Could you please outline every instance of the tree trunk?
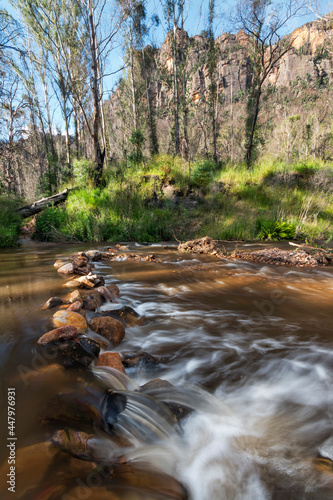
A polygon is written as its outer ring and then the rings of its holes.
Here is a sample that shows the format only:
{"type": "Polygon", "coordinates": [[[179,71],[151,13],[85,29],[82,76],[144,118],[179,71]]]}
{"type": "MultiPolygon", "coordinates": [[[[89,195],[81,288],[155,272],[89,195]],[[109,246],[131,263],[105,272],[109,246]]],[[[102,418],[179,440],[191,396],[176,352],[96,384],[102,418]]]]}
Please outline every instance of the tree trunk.
{"type": "Polygon", "coordinates": [[[42,198],[42,199],[32,203],[32,204],[22,207],[18,210],[19,214],[24,218],[26,218],[38,213],[48,206],[52,205],[56,205],[66,200],[68,196],[68,188],[63,191],[55,195],[46,198],[42,198]]]}
{"type": "Polygon", "coordinates": [[[175,14],[175,4],[173,7],[173,68],[174,90],[174,110],[175,132],[175,154],[178,155],[179,153],[180,140],[179,139],[179,108],[178,85],[178,78],[177,55],[177,26],[175,14]]]}

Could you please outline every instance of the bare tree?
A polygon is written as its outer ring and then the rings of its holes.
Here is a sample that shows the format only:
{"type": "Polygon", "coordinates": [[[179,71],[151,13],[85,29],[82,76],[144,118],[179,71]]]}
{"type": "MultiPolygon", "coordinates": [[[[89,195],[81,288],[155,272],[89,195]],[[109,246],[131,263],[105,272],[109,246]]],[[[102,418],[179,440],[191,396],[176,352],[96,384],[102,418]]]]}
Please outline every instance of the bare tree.
{"type": "Polygon", "coordinates": [[[281,3],[270,0],[239,0],[236,13],[235,20],[239,28],[243,30],[248,37],[247,50],[251,65],[252,81],[248,96],[246,131],[246,162],[248,169],[252,162],[255,149],[255,136],[257,129],[261,100],[265,83],[272,69],[285,54],[290,51],[294,40],[290,37],[283,37],[283,31],[290,19],[294,17],[301,11],[302,7],[297,0],[286,0],[281,3]]]}

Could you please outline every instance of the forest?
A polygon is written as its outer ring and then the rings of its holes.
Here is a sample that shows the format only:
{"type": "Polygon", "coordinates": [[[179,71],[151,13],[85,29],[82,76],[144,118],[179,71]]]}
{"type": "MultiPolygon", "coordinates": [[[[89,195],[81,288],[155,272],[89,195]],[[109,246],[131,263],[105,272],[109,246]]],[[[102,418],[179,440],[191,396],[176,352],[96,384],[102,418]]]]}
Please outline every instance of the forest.
{"type": "Polygon", "coordinates": [[[314,20],[296,28],[296,21],[310,6],[294,0],[286,0],[283,4],[268,0],[235,1],[227,15],[216,0],[202,3],[195,24],[190,12],[199,3],[192,0],[160,0],[158,7],[147,0],[16,0],[0,12],[0,247],[15,246],[24,233],[43,241],[159,241],[208,235],[221,240],[263,240],[298,239],[311,242],[332,240],[333,234],[333,190],[332,55],[333,17],[316,12],[314,20]],[[23,219],[17,208],[53,194],[69,190],[67,201],[60,205],[51,205],[36,216],[23,219]],[[155,44],[156,29],[165,34],[163,43],[155,44]]]}

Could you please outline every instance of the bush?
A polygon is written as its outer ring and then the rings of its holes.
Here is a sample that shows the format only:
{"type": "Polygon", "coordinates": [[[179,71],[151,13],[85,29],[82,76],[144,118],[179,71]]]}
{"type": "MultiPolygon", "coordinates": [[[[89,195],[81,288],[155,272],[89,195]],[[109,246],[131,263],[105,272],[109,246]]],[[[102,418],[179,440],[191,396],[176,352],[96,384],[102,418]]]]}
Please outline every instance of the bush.
{"type": "Polygon", "coordinates": [[[87,159],[83,158],[83,159],[73,161],[73,165],[74,179],[77,185],[81,187],[87,186],[92,184],[93,174],[93,163],[87,159]]]}
{"type": "Polygon", "coordinates": [[[280,221],[270,220],[266,220],[258,219],[256,226],[256,232],[259,239],[275,240],[294,239],[296,232],[296,227],[292,224],[286,222],[280,221]]]}
{"type": "Polygon", "coordinates": [[[195,164],[192,176],[192,184],[196,187],[206,187],[212,181],[214,172],[216,170],[217,166],[213,161],[209,160],[205,160],[195,164]]]}
{"type": "Polygon", "coordinates": [[[17,241],[20,233],[22,222],[22,218],[17,212],[17,201],[4,198],[0,198],[0,248],[13,247],[17,245],[17,241]]]}
{"type": "Polygon", "coordinates": [[[34,237],[35,238],[41,241],[54,241],[59,239],[58,233],[66,224],[68,220],[68,215],[62,208],[58,207],[46,207],[41,213],[37,215],[36,220],[35,230],[34,237]]]}

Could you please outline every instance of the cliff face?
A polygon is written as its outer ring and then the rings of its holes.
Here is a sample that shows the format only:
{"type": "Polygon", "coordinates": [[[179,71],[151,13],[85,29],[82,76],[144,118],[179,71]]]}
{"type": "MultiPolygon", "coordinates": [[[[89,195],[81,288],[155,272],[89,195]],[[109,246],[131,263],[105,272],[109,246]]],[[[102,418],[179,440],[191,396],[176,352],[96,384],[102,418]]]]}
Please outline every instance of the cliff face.
{"type": "MultiPolygon", "coordinates": [[[[325,48],[333,36],[332,22],[323,20],[308,23],[295,30],[287,37],[292,39],[292,50],[284,56],[269,76],[269,83],[282,87],[297,79],[315,79],[332,78],[333,62],[330,53],[325,48]]],[[[251,82],[250,65],[246,54],[247,36],[242,30],[235,35],[226,33],[217,38],[216,42],[217,46],[218,61],[216,73],[216,82],[218,91],[223,92],[226,98],[230,97],[240,91],[246,91],[251,82]]],[[[186,33],[179,30],[177,43],[186,54],[187,63],[186,68],[187,75],[191,75],[188,82],[190,94],[193,102],[197,102],[206,94],[210,84],[207,66],[205,62],[208,49],[207,43],[201,36],[196,36],[190,39],[186,33]]],[[[157,56],[158,63],[171,75],[173,68],[172,48],[170,43],[171,37],[168,35],[157,56]]],[[[162,82],[157,100],[157,105],[165,103],[165,97],[163,93],[167,91],[162,82]]]]}
{"type": "MultiPolygon", "coordinates": [[[[312,136],[316,138],[314,147],[318,150],[321,138],[327,137],[330,129],[328,97],[331,87],[333,68],[333,21],[313,21],[293,31],[287,38],[292,41],[292,48],[273,69],[266,84],[271,86],[264,104],[265,118],[265,130],[260,140],[262,145],[272,138],[277,130],[276,123],[294,115],[301,116],[299,125],[304,122],[305,132],[301,130],[299,141],[306,133],[307,137],[306,155],[310,154],[312,136]],[[318,116],[309,118],[309,109],[315,109],[318,116]]],[[[216,118],[219,134],[219,143],[220,157],[242,159],[244,152],[244,133],[246,110],[246,92],[251,84],[251,68],[248,53],[248,37],[242,30],[235,34],[225,33],[216,39],[217,59],[215,78],[217,93],[216,118]]],[[[209,49],[207,39],[201,36],[189,37],[185,31],[177,30],[177,44],[180,69],[179,82],[179,97],[181,103],[185,84],[186,91],[188,138],[192,156],[198,153],[208,153],[211,149],[211,120],[207,103],[211,84],[207,63],[209,49]]],[[[141,126],[145,131],[147,153],[149,147],[150,135],[147,131],[153,123],[160,152],[173,152],[172,132],[173,122],[173,59],[172,36],[170,32],[159,50],[146,47],[147,60],[146,73],[148,83],[148,94],[153,116],[149,120],[147,113],[147,92],[141,92],[142,121],[141,126]]],[[[120,102],[130,102],[130,92],[125,96],[126,86],[119,87],[110,101],[108,116],[117,146],[116,156],[120,157],[130,146],[124,146],[125,128],[131,129],[130,105],[128,112],[124,111],[124,105],[120,102]]],[[[180,108],[181,138],[184,133],[184,109],[180,108]]],[[[286,122],[286,128],[291,127],[290,123],[286,122]]],[[[286,133],[281,129],[281,137],[286,133]]]]}

